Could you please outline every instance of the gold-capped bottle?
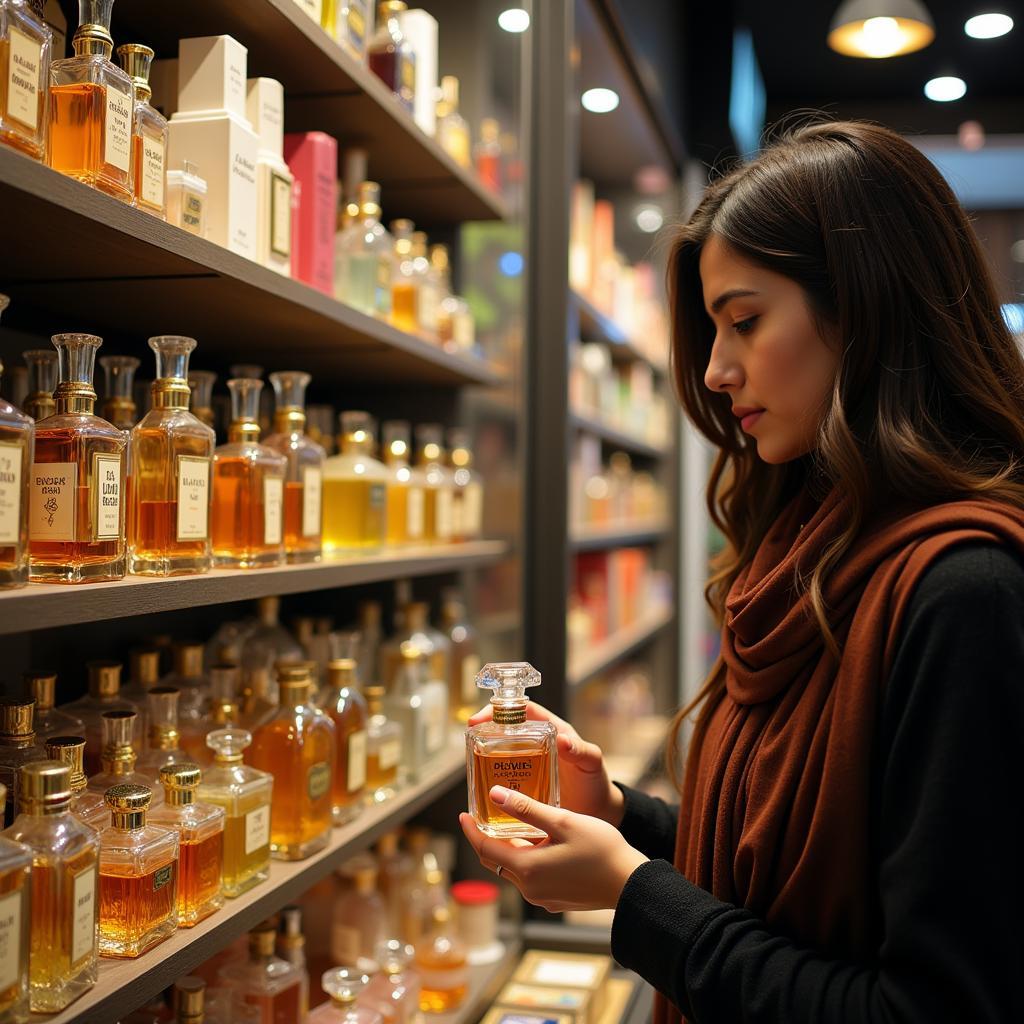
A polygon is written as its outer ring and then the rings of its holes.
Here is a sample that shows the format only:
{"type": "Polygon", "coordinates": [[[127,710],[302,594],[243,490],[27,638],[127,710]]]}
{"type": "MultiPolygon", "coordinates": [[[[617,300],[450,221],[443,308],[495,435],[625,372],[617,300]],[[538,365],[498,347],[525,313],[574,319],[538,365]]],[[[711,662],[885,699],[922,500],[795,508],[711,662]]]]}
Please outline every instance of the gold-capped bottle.
{"type": "Polygon", "coordinates": [[[333,812],[335,825],[345,824],[355,818],[362,809],[366,784],[367,740],[367,727],[368,713],[365,701],[359,692],[356,661],[344,658],[331,660],[327,667],[327,693],[322,709],[334,723],[337,751],[333,795],[333,812]]]}
{"type": "Polygon", "coordinates": [[[387,468],[374,457],[374,432],[372,418],[362,410],[341,413],[341,453],[326,460],[324,467],[324,549],[327,553],[376,549],[385,542],[387,519],[387,468]]]}
{"type": "MultiPolygon", "coordinates": [[[[140,712],[139,706],[121,694],[122,663],[111,660],[94,660],[86,663],[88,675],[88,693],[80,698],[62,706],[61,711],[82,720],[86,740],[85,771],[90,776],[100,770],[100,761],[104,745],[104,733],[103,716],[108,711],[140,712]]],[[[137,717],[132,720],[133,730],[130,740],[136,752],[144,750],[145,738],[141,730],[141,719],[137,717]]]]}
{"type": "MultiPolygon", "coordinates": [[[[0,589],[23,586],[28,581],[29,565],[29,540],[30,472],[34,443],[34,424],[31,418],[23,414],[12,405],[0,398],[0,589]]],[[[6,296],[0,296],[0,313],[7,306],[6,296]]],[[[0,375],[4,365],[0,360],[0,375]]]]}
{"type": "Polygon", "coordinates": [[[179,716],[180,745],[187,759],[205,767],[212,759],[211,751],[206,742],[208,734],[215,729],[239,726],[241,711],[241,671],[237,664],[222,662],[211,665],[208,673],[210,682],[209,695],[197,712],[183,719],[179,716]]]}
{"type": "Polygon", "coordinates": [[[482,477],[473,467],[473,453],[470,444],[468,431],[461,428],[452,428],[448,434],[450,468],[453,485],[452,524],[452,540],[461,542],[479,539],[483,531],[483,499],[484,495],[482,477]]]}
{"type": "Polygon", "coordinates": [[[124,577],[126,558],[124,503],[126,434],[93,413],[96,397],[92,384],[95,355],[102,342],[97,336],[63,333],[52,338],[59,356],[60,382],[55,393],[56,414],[37,424],[30,485],[30,580],[55,583],[86,583],[120,579],[124,577]]]}
{"type": "Polygon", "coordinates": [[[442,591],[442,630],[450,644],[448,666],[449,698],[450,711],[455,719],[464,725],[479,706],[476,677],[481,667],[476,634],[468,618],[465,602],[457,589],[450,588],[442,591]]]}
{"type": "Polygon", "coordinates": [[[177,928],[177,900],[179,840],[175,830],[146,823],[152,793],[146,786],[120,784],[107,789],[104,798],[110,813],[110,823],[100,834],[99,909],[99,950],[101,955],[114,958],[135,958],[171,936],[177,928]]]}
{"type": "Polygon", "coordinates": [[[140,365],[140,360],[132,356],[116,355],[100,356],[98,361],[104,373],[104,397],[100,408],[101,416],[120,430],[129,432],[137,420],[137,407],[134,398],[134,389],[135,375],[140,365]]]}
{"type": "Polygon", "coordinates": [[[71,813],[79,820],[96,828],[97,818],[101,824],[105,815],[105,807],[102,795],[88,790],[88,781],[84,771],[84,759],[85,739],[78,735],[67,735],[49,737],[44,745],[47,759],[67,764],[71,772],[69,783],[72,795],[70,805],[71,813]]]}
{"type": "Polygon", "coordinates": [[[393,243],[389,233],[380,222],[380,184],[364,180],[359,186],[358,215],[335,236],[335,259],[334,292],[336,298],[368,315],[387,320],[391,312],[392,260],[393,243]]]}
{"type": "Polygon", "coordinates": [[[436,105],[437,126],[436,137],[442,148],[463,168],[471,168],[472,161],[469,126],[459,112],[459,79],[454,76],[442,76],[440,86],[440,98],[436,105]]]}
{"type": "Polygon", "coordinates": [[[39,744],[34,729],[34,700],[21,698],[0,698],[0,784],[4,784],[6,795],[4,810],[4,825],[10,825],[17,813],[19,804],[20,769],[25,764],[46,759],[46,753],[39,744]]]}
{"type": "Polygon", "coordinates": [[[212,496],[212,463],[216,435],[189,410],[188,361],[197,344],[194,339],[178,336],[159,336],[148,339],[156,358],[156,377],[152,386],[153,407],[131,431],[132,465],[130,487],[129,567],[132,573],[165,576],[208,572],[212,562],[210,519],[212,496]]]}
{"type": "MultiPolygon", "coordinates": [[[[29,903],[32,854],[27,846],[0,836],[0,950],[4,954],[0,958],[0,1021],[13,1023],[27,1021],[29,1010],[29,948],[30,908],[29,903]]],[[[6,802],[6,788],[0,783],[0,802],[6,802]]]]}
{"type": "Polygon", "coordinates": [[[215,429],[215,418],[212,403],[213,389],[217,379],[217,374],[211,371],[190,369],[188,377],[188,384],[190,391],[190,403],[189,407],[194,416],[211,429],[215,429]]]}
{"type": "Polygon", "coordinates": [[[407,333],[416,333],[419,327],[417,278],[415,271],[413,252],[413,240],[414,224],[412,220],[401,218],[391,222],[390,231],[394,241],[392,265],[391,310],[390,320],[395,327],[407,333]]]}
{"type": "MultiPolygon", "coordinates": [[[[132,738],[135,732],[137,717],[135,711],[110,711],[101,716],[102,736],[101,771],[88,777],[88,790],[102,794],[114,786],[124,784],[138,785],[152,789],[152,779],[135,771],[137,756],[132,745],[132,738]]],[[[152,794],[151,807],[163,801],[163,791],[158,788],[152,794]]]]}
{"type": "Polygon", "coordinates": [[[153,93],[148,80],[155,51],[141,44],[123,44],[116,49],[122,67],[133,83],[134,111],[132,134],[132,165],[134,194],[137,207],[162,219],[166,220],[166,157],[169,131],[167,120],[149,104],[153,93]]]}
{"type": "Polygon", "coordinates": [[[409,422],[392,420],[384,423],[382,427],[382,454],[388,473],[386,500],[387,516],[386,543],[392,547],[423,542],[425,523],[425,497],[424,480],[421,471],[410,466],[411,443],[409,422]]]}
{"type": "Polygon", "coordinates": [[[45,160],[49,123],[49,82],[52,45],[52,35],[43,15],[44,0],[0,0],[0,143],[9,146],[38,161],[45,160]]]}
{"type": "Polygon", "coordinates": [[[249,958],[244,961],[230,963],[222,969],[218,977],[219,982],[237,992],[244,1004],[258,1007],[260,1024],[269,1024],[302,1021],[302,973],[292,965],[275,955],[276,929],[273,921],[266,921],[249,934],[249,958]]]}
{"type": "Polygon", "coordinates": [[[30,912],[30,1008],[35,1013],[59,1012],[90,989],[97,981],[98,854],[99,838],[95,830],[76,819],[71,812],[70,768],[66,764],[45,760],[26,765],[21,769],[18,817],[2,836],[28,846],[32,852],[30,912]]]}
{"type": "Polygon", "coordinates": [[[132,702],[137,708],[139,716],[138,724],[141,749],[145,748],[145,737],[148,737],[148,694],[153,687],[159,684],[161,651],[156,646],[141,646],[131,648],[129,652],[130,677],[128,683],[121,688],[120,695],[125,699],[132,702]]]}
{"type": "Polygon", "coordinates": [[[38,421],[53,415],[56,410],[53,394],[57,386],[58,376],[58,354],[52,349],[36,349],[23,352],[23,356],[28,372],[28,390],[23,411],[33,420],[38,421]]]}
{"type": "Polygon", "coordinates": [[[185,759],[180,743],[179,720],[179,709],[180,690],[171,686],[158,686],[150,689],[148,696],[148,718],[149,722],[148,743],[146,751],[136,762],[136,771],[147,778],[149,786],[160,789],[160,776],[163,768],[185,759]]]}
{"type": "Polygon", "coordinates": [[[75,735],[84,734],[84,722],[76,716],[55,707],[57,673],[50,670],[32,670],[23,674],[26,695],[35,701],[34,718],[34,729],[40,742],[54,735],[75,735]]]}
{"type": "Polygon", "coordinates": [[[173,987],[174,1024],[218,1024],[219,1018],[211,1019],[206,1012],[206,983],[202,978],[195,976],[186,976],[177,980],[173,987]]]}
{"type": "Polygon", "coordinates": [[[422,424],[416,427],[418,454],[418,465],[424,477],[425,495],[425,538],[428,543],[449,543],[453,536],[453,525],[454,480],[445,464],[446,458],[442,440],[442,428],[436,424],[422,424]]]}
{"type": "Polygon", "coordinates": [[[367,686],[365,692],[368,713],[367,736],[367,770],[366,789],[369,803],[381,803],[394,796],[400,783],[401,758],[403,734],[401,725],[389,719],[384,710],[384,688],[379,686],[367,686]]]}

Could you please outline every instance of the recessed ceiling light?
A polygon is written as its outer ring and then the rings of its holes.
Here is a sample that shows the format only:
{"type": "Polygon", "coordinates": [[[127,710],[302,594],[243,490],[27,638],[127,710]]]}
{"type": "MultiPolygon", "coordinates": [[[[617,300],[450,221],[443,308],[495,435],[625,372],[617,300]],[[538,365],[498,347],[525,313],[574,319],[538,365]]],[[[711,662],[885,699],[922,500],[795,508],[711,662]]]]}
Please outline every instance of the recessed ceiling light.
{"type": "Polygon", "coordinates": [[[529,28],[530,22],[530,18],[529,14],[525,9],[519,8],[513,8],[504,10],[498,17],[498,23],[500,28],[507,32],[514,33],[520,33],[524,32],[529,28]]]}
{"type": "Polygon", "coordinates": [[[1013,18],[1003,13],[983,13],[970,18],[966,22],[964,26],[965,33],[972,38],[981,39],[997,38],[1010,32],[1014,26],[1013,18]]]}
{"type": "Polygon", "coordinates": [[[942,76],[929,80],[924,87],[924,93],[928,99],[938,102],[946,102],[958,100],[966,94],[966,83],[960,78],[953,76],[942,76]]]}
{"type": "Polygon", "coordinates": [[[595,113],[604,113],[614,111],[619,106],[619,96],[615,91],[607,88],[592,88],[587,90],[582,94],[581,101],[582,105],[587,111],[595,113]]]}
{"type": "Polygon", "coordinates": [[[634,217],[637,226],[643,233],[654,233],[661,229],[664,223],[664,217],[662,209],[656,205],[643,205],[636,209],[634,217]]]}
{"type": "Polygon", "coordinates": [[[827,42],[830,48],[846,56],[874,58],[884,58],[910,53],[928,46],[934,38],[934,25],[928,10],[920,0],[846,0],[839,7],[831,21],[827,42]]]}

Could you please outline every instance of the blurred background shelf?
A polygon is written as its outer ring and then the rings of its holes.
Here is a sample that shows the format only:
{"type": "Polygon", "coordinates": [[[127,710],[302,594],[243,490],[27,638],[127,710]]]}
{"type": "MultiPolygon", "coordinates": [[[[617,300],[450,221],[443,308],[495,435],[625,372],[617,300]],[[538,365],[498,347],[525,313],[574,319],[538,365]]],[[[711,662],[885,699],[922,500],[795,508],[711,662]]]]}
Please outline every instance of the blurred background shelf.
{"type": "Polygon", "coordinates": [[[577,655],[569,661],[567,669],[567,681],[570,687],[577,687],[624,658],[655,637],[674,620],[675,614],[673,607],[664,607],[649,611],[629,626],[614,633],[603,641],[590,645],[585,653],[577,655]]]}
{"type": "Polygon", "coordinates": [[[667,537],[671,528],[666,521],[640,522],[631,523],[617,523],[593,527],[574,527],[570,533],[570,545],[574,551],[598,550],[610,548],[653,544],[667,537]]]}
{"type": "Polygon", "coordinates": [[[594,434],[607,443],[621,448],[633,454],[654,459],[661,459],[670,456],[674,450],[669,446],[653,444],[642,438],[605,422],[597,416],[578,411],[571,414],[571,423],[574,428],[594,434]]]}

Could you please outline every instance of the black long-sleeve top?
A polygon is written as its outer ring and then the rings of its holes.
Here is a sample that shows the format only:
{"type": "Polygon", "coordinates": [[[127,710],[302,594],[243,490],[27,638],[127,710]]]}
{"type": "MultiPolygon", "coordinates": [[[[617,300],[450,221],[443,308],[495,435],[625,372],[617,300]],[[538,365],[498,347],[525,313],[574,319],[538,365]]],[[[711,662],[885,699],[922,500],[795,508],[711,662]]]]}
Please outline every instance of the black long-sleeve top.
{"type": "Polygon", "coordinates": [[[672,868],[678,811],[657,799],[622,786],[627,801],[621,831],[628,842],[652,859],[631,875],[617,904],[611,936],[614,957],[665,993],[694,1024],[940,1024],[1024,1024],[1024,856],[1018,839],[1024,834],[1024,567],[1014,554],[996,544],[979,542],[952,548],[926,570],[909,602],[886,691],[872,762],[869,836],[880,932],[876,952],[869,962],[836,961],[796,943],[741,907],[721,902],[672,868]]]}

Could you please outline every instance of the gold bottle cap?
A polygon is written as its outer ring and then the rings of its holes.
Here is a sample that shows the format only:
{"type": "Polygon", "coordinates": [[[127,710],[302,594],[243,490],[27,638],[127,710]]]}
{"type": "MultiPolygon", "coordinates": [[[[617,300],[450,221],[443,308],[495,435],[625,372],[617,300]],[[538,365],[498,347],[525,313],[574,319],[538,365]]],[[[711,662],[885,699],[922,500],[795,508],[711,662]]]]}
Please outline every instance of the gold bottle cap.
{"type": "Polygon", "coordinates": [[[19,800],[22,805],[33,805],[44,809],[55,807],[68,802],[72,796],[71,777],[71,769],[65,762],[53,760],[43,760],[24,765],[20,768],[19,781],[19,800]]]}
{"type": "Polygon", "coordinates": [[[408,9],[408,4],[403,0],[381,0],[379,11],[384,18],[403,12],[408,9]]]}
{"type": "Polygon", "coordinates": [[[249,933],[249,946],[250,954],[255,958],[265,958],[273,955],[275,951],[276,939],[276,926],[272,920],[264,922],[255,929],[249,933]]]}
{"type": "Polygon", "coordinates": [[[378,686],[368,686],[364,688],[364,695],[367,702],[368,711],[370,715],[376,715],[381,714],[385,692],[385,688],[378,686]]]}
{"type": "Polygon", "coordinates": [[[312,683],[312,675],[310,662],[278,662],[275,666],[279,688],[279,702],[281,706],[293,706],[307,701],[312,683]]]}
{"type": "Polygon", "coordinates": [[[122,664],[115,661],[101,660],[87,661],[87,668],[89,675],[89,691],[91,696],[95,698],[116,697],[120,689],[121,682],[122,664]]]}
{"type": "Polygon", "coordinates": [[[206,983],[201,978],[194,976],[186,976],[177,980],[174,985],[174,1008],[177,1018],[178,1024],[201,1024],[204,1015],[206,983]]]}
{"type": "Polygon", "coordinates": [[[55,693],[57,677],[57,673],[49,670],[37,670],[24,673],[23,677],[28,694],[33,698],[37,709],[41,711],[47,711],[53,709],[55,705],[55,693]]]}
{"type": "Polygon", "coordinates": [[[177,762],[160,768],[159,781],[164,787],[167,803],[171,806],[188,804],[194,802],[195,792],[201,781],[201,769],[197,764],[190,762],[177,762]]]}
{"type": "Polygon", "coordinates": [[[79,793],[87,787],[87,778],[84,772],[84,753],[86,742],[84,738],[79,736],[58,736],[47,739],[45,749],[48,758],[66,764],[70,770],[70,787],[73,793],[79,793]]]}
{"type": "Polygon", "coordinates": [[[401,657],[405,663],[418,663],[423,658],[423,652],[420,646],[412,641],[404,641],[400,646],[401,657]]]}
{"type": "Polygon", "coordinates": [[[355,660],[350,658],[339,658],[330,660],[327,665],[328,685],[333,689],[351,688],[357,686],[357,664],[355,660]]]}
{"type": "Polygon", "coordinates": [[[158,683],[160,672],[160,650],[155,647],[135,647],[130,652],[130,669],[132,681],[147,690],[158,683]]]}
{"type": "Polygon", "coordinates": [[[359,185],[358,194],[358,205],[360,213],[364,218],[379,219],[381,213],[380,198],[381,188],[378,183],[371,181],[364,181],[359,185]]]}
{"type": "Polygon", "coordinates": [[[73,45],[77,56],[97,54],[110,58],[113,48],[113,42],[109,29],[113,0],[79,0],[79,26],[73,37],[73,45]]]}
{"type": "Polygon", "coordinates": [[[34,737],[34,715],[35,701],[31,698],[1,698],[0,703],[0,742],[28,741],[34,737]]]}
{"type": "Polygon", "coordinates": [[[121,66],[132,80],[137,100],[147,101],[151,98],[152,92],[149,82],[150,71],[154,55],[153,49],[142,44],[130,43],[118,46],[116,50],[121,66]]]}
{"type": "Polygon", "coordinates": [[[239,705],[236,700],[228,700],[220,699],[214,706],[211,712],[211,724],[221,727],[237,724],[240,712],[239,705]]]}
{"type": "Polygon", "coordinates": [[[195,642],[178,642],[173,645],[173,661],[175,674],[191,678],[202,676],[203,672],[203,664],[204,644],[195,642]]]}
{"type": "Polygon", "coordinates": [[[104,801],[111,810],[118,814],[135,814],[144,813],[148,808],[151,802],[152,796],[151,790],[146,786],[130,783],[125,783],[108,788],[104,794],[104,801]]]}

